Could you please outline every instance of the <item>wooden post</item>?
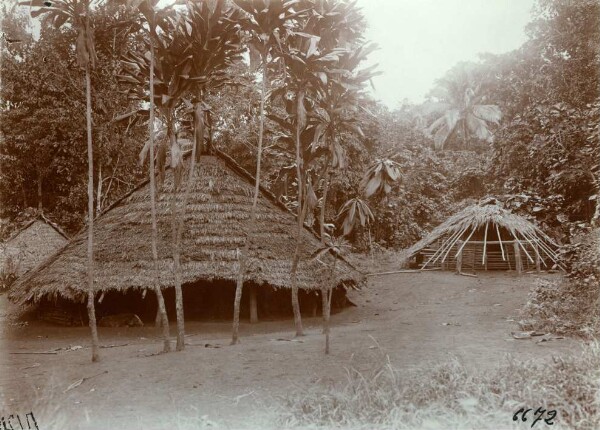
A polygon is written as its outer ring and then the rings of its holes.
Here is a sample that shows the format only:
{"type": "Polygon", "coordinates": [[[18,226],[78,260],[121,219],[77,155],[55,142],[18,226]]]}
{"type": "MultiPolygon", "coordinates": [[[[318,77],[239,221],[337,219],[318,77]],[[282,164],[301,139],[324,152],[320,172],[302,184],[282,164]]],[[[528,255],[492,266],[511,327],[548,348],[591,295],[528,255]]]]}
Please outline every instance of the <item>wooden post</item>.
{"type": "Polygon", "coordinates": [[[535,249],[536,253],[536,269],[537,273],[540,273],[541,271],[541,260],[540,256],[539,249],[535,249]]]}
{"type": "Polygon", "coordinates": [[[456,257],[456,273],[460,274],[462,269],[462,263],[463,251],[461,248],[462,241],[459,240],[458,243],[458,249],[460,249],[460,251],[456,257]]]}
{"type": "Polygon", "coordinates": [[[251,284],[250,289],[250,322],[252,323],[256,323],[258,322],[257,301],[257,286],[251,284]]]}
{"type": "Polygon", "coordinates": [[[514,245],[515,261],[515,268],[518,274],[522,274],[522,263],[519,245],[518,239],[515,238],[515,240],[513,244],[514,245]]]}

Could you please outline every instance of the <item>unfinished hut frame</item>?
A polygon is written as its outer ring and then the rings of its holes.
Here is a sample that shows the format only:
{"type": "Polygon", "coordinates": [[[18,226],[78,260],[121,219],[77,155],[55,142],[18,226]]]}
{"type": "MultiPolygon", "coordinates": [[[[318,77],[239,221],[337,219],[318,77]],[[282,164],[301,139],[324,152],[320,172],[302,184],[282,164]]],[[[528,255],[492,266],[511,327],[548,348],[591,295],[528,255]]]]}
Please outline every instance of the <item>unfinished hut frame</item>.
{"type": "Polygon", "coordinates": [[[469,268],[471,271],[492,270],[514,270],[518,273],[525,271],[559,268],[563,269],[559,262],[557,251],[558,245],[532,222],[501,207],[498,201],[492,198],[468,207],[451,217],[435,229],[426,237],[411,247],[408,252],[408,258],[415,257],[416,263],[419,269],[440,268],[444,270],[455,270],[458,274],[469,268]]]}

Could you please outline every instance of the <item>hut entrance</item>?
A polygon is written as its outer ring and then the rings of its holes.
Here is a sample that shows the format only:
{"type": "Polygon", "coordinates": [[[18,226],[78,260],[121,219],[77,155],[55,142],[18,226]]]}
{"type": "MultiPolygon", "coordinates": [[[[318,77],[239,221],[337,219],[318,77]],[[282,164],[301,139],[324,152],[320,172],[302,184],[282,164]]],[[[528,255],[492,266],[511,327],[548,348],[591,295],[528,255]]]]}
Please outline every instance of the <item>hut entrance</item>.
{"type": "MultiPolygon", "coordinates": [[[[236,287],[235,282],[219,280],[210,282],[202,281],[195,283],[186,284],[182,287],[184,300],[184,312],[186,320],[231,320],[233,316],[233,308],[236,287]]],[[[291,290],[287,288],[276,288],[266,285],[259,286],[252,283],[246,283],[243,290],[240,314],[240,319],[253,320],[269,320],[294,317],[291,302],[291,290]]],[[[321,305],[322,301],[320,292],[299,289],[299,300],[302,315],[307,317],[321,315],[322,310],[321,305]]],[[[332,310],[340,310],[348,305],[344,288],[338,286],[334,291],[332,301],[332,310]]],[[[167,306],[167,312],[170,319],[175,319],[175,293],[172,287],[163,292],[167,306]]],[[[154,318],[157,306],[154,294],[152,300],[152,311],[151,318],[154,318]]]]}
{"type": "MultiPolygon", "coordinates": [[[[197,320],[230,321],[233,317],[233,308],[235,293],[235,282],[219,280],[211,282],[202,281],[183,285],[184,313],[186,320],[197,320]]],[[[258,286],[248,283],[244,287],[241,305],[241,319],[250,320],[252,307],[256,312],[252,320],[270,320],[294,317],[291,302],[291,290],[286,288],[275,288],[268,286],[258,286]]],[[[139,290],[115,291],[108,291],[99,295],[96,301],[96,315],[98,320],[108,315],[135,313],[146,324],[154,324],[158,306],[154,290],[148,289],[145,295],[139,290]]],[[[59,303],[55,301],[43,301],[39,308],[41,319],[64,325],[76,325],[87,324],[87,312],[84,304],[76,304],[60,298],[59,303]]],[[[320,292],[299,289],[299,298],[301,312],[304,317],[320,316],[322,312],[322,301],[320,292]]],[[[335,287],[332,299],[332,314],[351,304],[346,297],[345,288],[335,287]]],[[[176,316],[174,288],[162,289],[170,321],[175,321],[176,316]]]]}

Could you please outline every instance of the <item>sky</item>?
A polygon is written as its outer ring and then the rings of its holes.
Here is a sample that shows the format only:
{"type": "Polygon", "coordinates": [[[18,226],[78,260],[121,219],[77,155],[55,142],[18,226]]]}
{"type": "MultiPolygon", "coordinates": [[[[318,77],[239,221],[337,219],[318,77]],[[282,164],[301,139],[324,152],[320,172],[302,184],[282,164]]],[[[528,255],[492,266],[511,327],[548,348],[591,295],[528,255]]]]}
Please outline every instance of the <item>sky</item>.
{"type": "Polygon", "coordinates": [[[405,99],[412,102],[420,103],[438,78],[460,61],[477,61],[479,53],[488,52],[498,54],[516,49],[526,41],[524,27],[529,21],[534,0],[358,0],[358,6],[362,8],[368,23],[366,38],[378,44],[380,49],[370,55],[369,63],[378,63],[382,75],[375,78],[373,95],[391,108],[395,108],[405,99]]]}

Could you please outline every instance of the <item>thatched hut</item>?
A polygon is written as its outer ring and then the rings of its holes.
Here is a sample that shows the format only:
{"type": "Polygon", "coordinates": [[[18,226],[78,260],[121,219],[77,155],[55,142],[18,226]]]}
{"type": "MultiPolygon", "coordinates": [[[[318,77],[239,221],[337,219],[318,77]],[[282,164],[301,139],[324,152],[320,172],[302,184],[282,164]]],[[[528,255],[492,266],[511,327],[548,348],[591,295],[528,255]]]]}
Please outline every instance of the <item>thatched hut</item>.
{"type": "Polygon", "coordinates": [[[466,267],[473,271],[490,270],[516,270],[519,274],[524,270],[536,269],[537,271],[559,267],[556,251],[558,246],[553,240],[530,221],[503,208],[496,199],[492,198],[467,207],[449,218],[408,250],[407,256],[412,265],[422,269],[440,268],[462,272],[466,267]]]}
{"type": "MultiPolygon", "coordinates": [[[[185,226],[181,247],[181,262],[185,312],[188,317],[229,317],[232,311],[239,257],[248,229],[255,178],[224,154],[216,151],[215,155],[202,155],[197,168],[185,215],[185,226]]],[[[95,286],[99,315],[121,312],[134,312],[146,319],[152,318],[156,311],[156,300],[152,289],[154,278],[151,244],[151,213],[149,187],[147,180],[111,206],[95,220],[94,234],[95,272],[95,286]]],[[[262,314],[267,316],[290,312],[290,271],[295,242],[296,217],[262,186],[257,211],[257,224],[247,262],[247,272],[242,305],[242,316],[262,314]]],[[[87,295],[86,268],[86,231],[85,229],[40,267],[17,282],[8,298],[22,304],[51,300],[83,304],[87,295]]],[[[172,261],[172,221],[173,178],[172,171],[168,169],[162,190],[157,200],[159,282],[164,291],[168,312],[174,314],[174,303],[172,261]]],[[[309,258],[321,242],[311,229],[305,228],[302,235],[301,258],[297,274],[302,310],[316,312],[314,308],[319,301],[318,292],[329,275],[327,264],[332,262],[333,256],[328,255],[317,262],[309,258]]],[[[335,280],[337,287],[334,294],[342,303],[345,299],[345,288],[359,283],[363,276],[350,264],[343,259],[336,266],[335,280]]],[[[180,191],[174,195],[180,211],[184,193],[180,191]]]]}
{"type": "Polygon", "coordinates": [[[0,244],[0,271],[5,276],[13,276],[18,277],[31,270],[57,251],[64,246],[68,239],[67,235],[63,232],[59,226],[52,222],[40,212],[37,216],[29,221],[4,242],[0,244]]]}

